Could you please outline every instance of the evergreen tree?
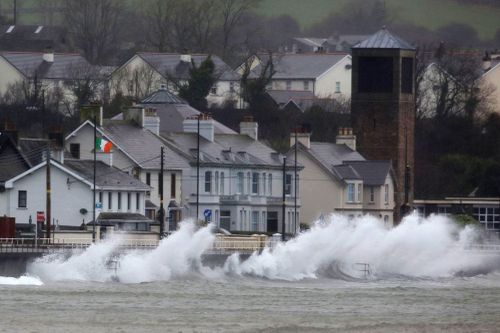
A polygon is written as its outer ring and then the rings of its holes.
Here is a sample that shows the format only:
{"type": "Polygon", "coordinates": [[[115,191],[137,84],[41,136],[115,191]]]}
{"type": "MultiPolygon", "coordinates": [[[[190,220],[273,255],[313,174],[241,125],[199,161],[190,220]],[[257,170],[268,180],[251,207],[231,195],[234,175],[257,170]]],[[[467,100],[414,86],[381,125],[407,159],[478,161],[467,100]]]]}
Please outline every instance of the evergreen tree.
{"type": "Polygon", "coordinates": [[[205,60],[201,62],[199,66],[198,66],[192,61],[189,73],[190,75],[188,83],[179,87],[179,96],[184,99],[193,107],[200,110],[203,110],[207,108],[207,102],[206,98],[209,93],[212,86],[216,83],[217,79],[215,75],[215,66],[210,55],[205,60]]]}

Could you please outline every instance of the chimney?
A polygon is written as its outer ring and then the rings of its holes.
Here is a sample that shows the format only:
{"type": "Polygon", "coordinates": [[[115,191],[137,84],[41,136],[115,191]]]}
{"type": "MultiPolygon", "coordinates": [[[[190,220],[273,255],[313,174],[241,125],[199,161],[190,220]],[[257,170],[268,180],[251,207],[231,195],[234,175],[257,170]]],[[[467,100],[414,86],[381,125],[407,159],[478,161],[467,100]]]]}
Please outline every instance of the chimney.
{"type": "Polygon", "coordinates": [[[290,147],[294,146],[296,142],[297,137],[297,141],[303,145],[308,149],[312,148],[311,147],[311,142],[310,137],[311,139],[311,134],[308,128],[302,127],[295,129],[295,131],[291,133],[290,140],[290,147]]]}
{"type": "Polygon", "coordinates": [[[52,158],[57,159],[60,163],[64,164],[64,138],[62,126],[55,126],[49,129],[49,139],[51,142],[51,148],[52,158]]]}
{"type": "Polygon", "coordinates": [[[180,57],[180,61],[184,63],[188,63],[190,64],[192,60],[191,54],[187,54],[188,53],[184,54],[181,54],[180,57]]]}
{"type": "Polygon", "coordinates": [[[353,129],[351,128],[342,128],[344,127],[340,128],[339,127],[338,134],[336,137],[336,144],[340,145],[344,144],[345,145],[354,151],[356,151],[356,137],[353,133],[353,129]]]}
{"type": "Polygon", "coordinates": [[[44,53],[42,57],[43,61],[47,62],[48,63],[53,63],[54,61],[54,52],[52,48],[47,48],[44,53]]]}
{"type": "Polygon", "coordinates": [[[242,122],[240,122],[240,134],[249,136],[250,137],[257,142],[258,138],[258,123],[254,121],[253,117],[251,116],[245,116],[242,122]]]}
{"type": "Polygon", "coordinates": [[[152,108],[132,107],[128,107],[123,113],[123,119],[130,122],[130,121],[135,123],[142,128],[149,130],[159,136],[160,130],[160,118],[158,117],[156,109],[152,108]]]}
{"type": "Polygon", "coordinates": [[[200,136],[211,142],[215,141],[214,140],[214,121],[210,115],[205,114],[201,114],[193,116],[186,118],[183,122],[183,132],[188,133],[198,133],[198,120],[200,127],[200,136]]]}

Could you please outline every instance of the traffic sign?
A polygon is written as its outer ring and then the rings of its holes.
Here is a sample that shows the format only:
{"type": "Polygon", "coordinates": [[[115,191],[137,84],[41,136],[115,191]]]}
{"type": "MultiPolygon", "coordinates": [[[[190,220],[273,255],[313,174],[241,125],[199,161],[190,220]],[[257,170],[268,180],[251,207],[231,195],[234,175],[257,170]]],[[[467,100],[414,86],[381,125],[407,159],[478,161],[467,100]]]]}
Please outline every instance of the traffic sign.
{"type": "Polygon", "coordinates": [[[205,209],[204,212],[204,216],[207,220],[208,219],[212,216],[212,210],[208,209],[205,209]]]}
{"type": "Polygon", "coordinates": [[[45,218],[44,211],[37,211],[37,216],[36,214],[37,222],[44,222],[45,220],[45,218]]]}
{"type": "Polygon", "coordinates": [[[97,202],[96,205],[96,209],[102,209],[102,203],[101,202],[97,202]]]}

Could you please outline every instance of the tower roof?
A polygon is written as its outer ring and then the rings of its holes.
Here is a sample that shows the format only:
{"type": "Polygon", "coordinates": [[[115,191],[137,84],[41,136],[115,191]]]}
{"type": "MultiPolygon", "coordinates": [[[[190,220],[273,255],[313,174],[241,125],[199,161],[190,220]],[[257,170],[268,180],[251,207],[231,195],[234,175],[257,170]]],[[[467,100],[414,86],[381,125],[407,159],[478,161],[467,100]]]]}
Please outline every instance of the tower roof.
{"type": "Polygon", "coordinates": [[[380,49],[396,49],[415,50],[415,47],[409,43],[399,37],[394,35],[388,31],[384,26],[383,28],[365,40],[352,47],[358,49],[360,48],[371,49],[375,48],[380,49]]]}
{"type": "Polygon", "coordinates": [[[162,85],[159,90],[156,91],[151,94],[140,102],[140,104],[187,104],[187,102],[182,99],[166,89],[166,87],[162,85]]]}

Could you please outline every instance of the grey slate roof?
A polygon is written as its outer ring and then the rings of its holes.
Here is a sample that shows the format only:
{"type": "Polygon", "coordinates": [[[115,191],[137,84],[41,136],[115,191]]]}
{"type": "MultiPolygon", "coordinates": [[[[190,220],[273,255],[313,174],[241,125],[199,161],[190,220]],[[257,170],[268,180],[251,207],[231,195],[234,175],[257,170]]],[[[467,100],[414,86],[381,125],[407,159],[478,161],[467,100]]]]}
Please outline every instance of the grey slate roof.
{"type": "Polygon", "coordinates": [[[267,90],[267,94],[279,105],[288,103],[291,99],[297,103],[301,100],[310,100],[314,99],[314,94],[310,91],[302,91],[282,90],[267,90]]]}
{"type": "Polygon", "coordinates": [[[88,75],[88,70],[93,67],[79,54],[65,53],[54,53],[54,63],[49,63],[43,60],[43,53],[39,52],[1,52],[0,56],[5,59],[25,76],[29,78],[33,78],[37,72],[38,78],[51,79],[78,79],[83,78],[88,75]]]}
{"type": "Polygon", "coordinates": [[[305,45],[311,46],[314,47],[321,47],[326,40],[327,42],[327,39],[325,38],[316,38],[310,37],[312,38],[304,37],[295,37],[293,39],[305,45]]]}
{"type": "MultiPolygon", "coordinates": [[[[141,53],[136,54],[150,65],[163,76],[167,74],[177,79],[189,79],[189,70],[191,66],[191,63],[181,62],[181,54],[168,53],[139,52],[141,53]]],[[[239,80],[240,76],[228,65],[216,55],[211,55],[211,58],[214,63],[216,74],[219,78],[219,80],[239,80]]],[[[191,58],[197,66],[209,56],[206,54],[192,54],[191,58]]]]}
{"type": "Polygon", "coordinates": [[[29,160],[32,165],[37,165],[44,160],[44,152],[47,146],[47,141],[44,139],[39,139],[19,138],[18,144],[20,149],[25,155],[29,160]]]}
{"type": "Polygon", "coordinates": [[[19,150],[16,146],[14,142],[7,134],[0,133],[0,184],[28,170],[31,166],[26,158],[19,150]]]}
{"type": "Polygon", "coordinates": [[[387,49],[396,49],[415,50],[414,46],[389,32],[385,27],[374,34],[357,45],[353,46],[353,48],[365,48],[372,49],[370,48],[387,49]]]}
{"type": "Polygon", "coordinates": [[[187,104],[187,102],[178,96],[168,90],[164,87],[161,87],[161,88],[151,94],[142,100],[141,99],[140,104],[187,104]]]}
{"type": "Polygon", "coordinates": [[[366,161],[346,161],[345,163],[351,166],[362,177],[364,185],[373,186],[379,186],[384,184],[387,177],[391,170],[391,161],[378,161],[368,160],[366,161]]]}
{"type": "MultiPolygon", "coordinates": [[[[113,121],[106,121],[101,129],[110,140],[114,142],[129,155],[144,169],[160,169],[161,162],[160,157],[161,146],[165,146],[163,139],[148,130],[144,129],[132,124],[122,121],[113,121]]],[[[169,147],[165,147],[165,169],[175,170],[179,170],[190,167],[182,156],[169,147]]]]}
{"type": "MultiPolygon", "coordinates": [[[[274,63],[276,73],[274,74],[273,79],[315,79],[324,73],[348,55],[348,53],[338,52],[340,53],[316,53],[290,54],[276,55],[275,58],[274,63]]],[[[261,66],[259,65],[254,68],[252,72],[254,75],[258,75],[261,71],[261,66]]],[[[268,57],[266,54],[264,57],[268,57]]]]}
{"type": "Polygon", "coordinates": [[[311,149],[309,150],[311,154],[328,168],[330,168],[335,165],[341,165],[345,161],[362,161],[366,159],[358,152],[351,149],[345,145],[340,145],[332,143],[322,142],[311,142],[311,149]]]}
{"type": "MultiPolygon", "coordinates": [[[[213,142],[201,138],[200,143],[200,162],[208,164],[245,166],[250,167],[255,166],[276,167],[280,167],[282,164],[276,152],[268,146],[245,135],[235,134],[216,134],[213,142]]],[[[167,140],[187,154],[191,156],[191,163],[196,162],[197,152],[197,135],[194,133],[166,133],[164,136],[167,140]]],[[[293,165],[293,160],[287,160],[287,165],[293,165]]]]}
{"type": "Polygon", "coordinates": [[[363,180],[362,176],[358,173],[356,171],[351,165],[347,164],[343,164],[343,165],[332,166],[332,170],[338,177],[339,178],[345,180],[363,180]]]}
{"type": "Polygon", "coordinates": [[[59,26],[22,25],[0,25],[0,50],[19,51],[42,51],[49,47],[58,50],[67,48],[66,41],[66,31],[63,27],[59,26]]]}
{"type": "MultiPolygon", "coordinates": [[[[113,188],[133,189],[139,191],[149,191],[151,187],[143,183],[139,180],[128,174],[114,167],[109,166],[100,161],[96,161],[96,186],[102,189],[113,188]]],[[[66,160],[63,165],[75,172],[88,181],[93,182],[93,160],[66,160]]]]}

